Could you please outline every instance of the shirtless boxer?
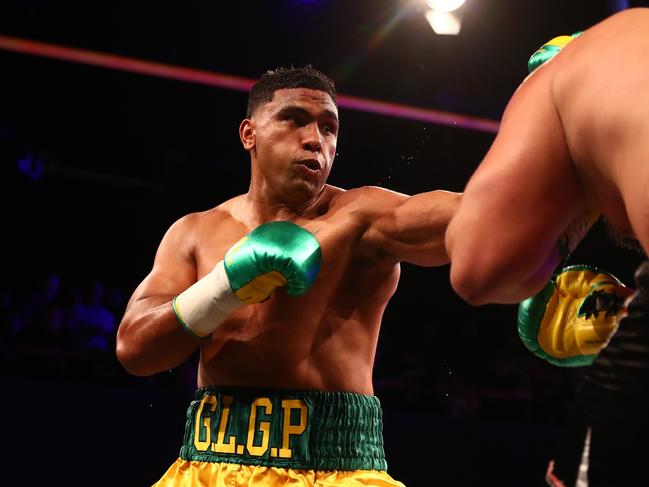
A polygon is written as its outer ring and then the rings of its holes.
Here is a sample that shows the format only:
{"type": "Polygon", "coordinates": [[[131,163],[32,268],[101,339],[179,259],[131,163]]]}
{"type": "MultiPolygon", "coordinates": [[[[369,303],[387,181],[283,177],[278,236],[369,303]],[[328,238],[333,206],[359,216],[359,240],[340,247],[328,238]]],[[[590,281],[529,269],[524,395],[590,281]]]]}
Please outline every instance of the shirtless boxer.
{"type": "MultiPolygon", "coordinates": [[[[590,211],[602,214],[621,236],[637,239],[645,253],[649,247],[649,67],[649,9],[631,9],[618,13],[589,29],[564,47],[554,58],[533,72],[519,87],[507,105],[496,140],[467,185],[463,200],[446,233],[446,247],[451,260],[451,285],[470,304],[516,303],[542,290],[562,260],[560,248],[567,226],[590,211]]],[[[646,463],[649,426],[649,269],[645,262],[636,273],[637,292],[628,306],[628,314],[621,322],[617,332],[588,369],[578,395],[585,412],[585,434],[591,441],[583,463],[588,465],[588,487],[649,485],[649,470],[646,463]]]]}
{"type": "Polygon", "coordinates": [[[382,315],[398,284],[401,261],[428,267],[448,264],[443,233],[461,197],[456,192],[436,191],[410,196],[375,187],[345,190],[326,184],[336,152],[339,124],[335,90],[332,81],[310,66],[266,73],[250,90],[247,117],[239,127],[240,140],[252,159],[249,191],[204,212],[188,214],[172,225],[161,241],[152,270],[132,295],[118,332],[117,355],[124,367],[134,375],[150,375],[178,366],[200,348],[197,399],[190,405],[182,454],[157,485],[280,485],[292,478],[299,478],[300,485],[312,485],[316,482],[373,485],[402,485],[387,474],[383,448],[381,410],[372,388],[372,372],[382,315]]]}

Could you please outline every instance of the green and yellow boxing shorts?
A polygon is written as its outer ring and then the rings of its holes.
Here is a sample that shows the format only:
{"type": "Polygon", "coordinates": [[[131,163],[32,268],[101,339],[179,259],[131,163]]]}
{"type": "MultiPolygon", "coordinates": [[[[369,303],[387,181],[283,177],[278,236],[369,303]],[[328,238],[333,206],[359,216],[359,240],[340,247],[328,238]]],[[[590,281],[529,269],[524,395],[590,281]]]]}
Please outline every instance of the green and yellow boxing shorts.
{"type": "Polygon", "coordinates": [[[359,394],[315,391],[285,391],[232,387],[206,387],[198,390],[188,409],[184,440],[178,459],[155,485],[159,487],[176,486],[207,486],[211,487],[297,485],[343,485],[404,486],[388,475],[383,446],[382,425],[382,412],[378,398],[359,394]]]}

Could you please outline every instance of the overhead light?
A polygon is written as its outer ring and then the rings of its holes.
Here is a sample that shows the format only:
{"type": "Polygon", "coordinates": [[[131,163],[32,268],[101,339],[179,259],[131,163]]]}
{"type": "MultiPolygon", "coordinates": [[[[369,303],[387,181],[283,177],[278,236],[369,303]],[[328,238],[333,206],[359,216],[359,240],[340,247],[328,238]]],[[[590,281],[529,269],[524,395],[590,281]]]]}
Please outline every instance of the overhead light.
{"type": "Polygon", "coordinates": [[[459,16],[452,12],[443,12],[432,10],[426,12],[425,16],[435,33],[441,35],[458,35],[461,29],[461,20],[459,16]]]}
{"type": "Polygon", "coordinates": [[[440,12],[445,12],[447,13],[456,10],[464,4],[466,0],[427,0],[428,6],[435,11],[440,12]]]}

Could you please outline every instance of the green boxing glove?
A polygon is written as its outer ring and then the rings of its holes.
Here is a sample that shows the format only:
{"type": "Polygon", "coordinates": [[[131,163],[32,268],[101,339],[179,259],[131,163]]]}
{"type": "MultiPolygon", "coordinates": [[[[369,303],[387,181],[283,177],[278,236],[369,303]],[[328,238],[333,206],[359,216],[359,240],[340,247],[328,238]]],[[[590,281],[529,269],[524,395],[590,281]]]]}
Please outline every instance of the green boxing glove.
{"type": "Polygon", "coordinates": [[[287,294],[294,296],[304,295],[315,279],[320,268],[321,254],[319,243],[311,233],[299,226],[289,222],[271,222],[260,226],[236,243],[225,255],[224,264],[230,286],[240,301],[246,304],[258,303],[268,298],[275,287],[287,285],[287,294]]]}
{"type": "Polygon", "coordinates": [[[567,35],[563,35],[555,37],[546,43],[537,50],[533,54],[528,61],[528,68],[529,74],[535,70],[540,66],[544,64],[551,59],[569,43],[581,34],[583,32],[577,32],[569,36],[567,35]]]}
{"type": "Polygon", "coordinates": [[[286,286],[288,295],[297,296],[305,294],[311,286],[318,274],[321,261],[321,250],[318,241],[310,232],[299,226],[289,222],[277,221],[261,225],[240,240],[227,252],[223,261],[218,262],[212,271],[179,295],[173,301],[173,308],[179,321],[188,332],[199,337],[207,337],[236,309],[245,304],[255,304],[268,299],[276,287],[286,286]]]}

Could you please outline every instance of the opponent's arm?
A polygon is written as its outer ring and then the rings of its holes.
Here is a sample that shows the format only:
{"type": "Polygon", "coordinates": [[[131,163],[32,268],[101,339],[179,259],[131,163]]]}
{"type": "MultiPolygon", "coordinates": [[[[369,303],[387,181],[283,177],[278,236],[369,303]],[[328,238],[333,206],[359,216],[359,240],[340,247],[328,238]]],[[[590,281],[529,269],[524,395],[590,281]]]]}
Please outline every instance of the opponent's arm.
{"type": "Polygon", "coordinates": [[[369,219],[363,242],[380,253],[397,261],[403,261],[422,266],[435,266],[447,264],[448,258],[444,244],[444,236],[447,226],[459,203],[462,194],[440,190],[410,196],[378,188],[366,188],[366,209],[369,213],[369,219]]]}
{"type": "Polygon", "coordinates": [[[451,261],[451,284],[458,294],[471,304],[478,305],[492,302],[501,303],[516,303],[540,290],[546,283],[563,258],[557,243],[572,221],[586,211],[583,188],[577,176],[565,138],[562,124],[553,100],[551,78],[552,63],[528,78],[519,88],[510,101],[504,114],[500,130],[491,148],[468,184],[459,208],[449,226],[446,237],[446,245],[451,261]]]}

